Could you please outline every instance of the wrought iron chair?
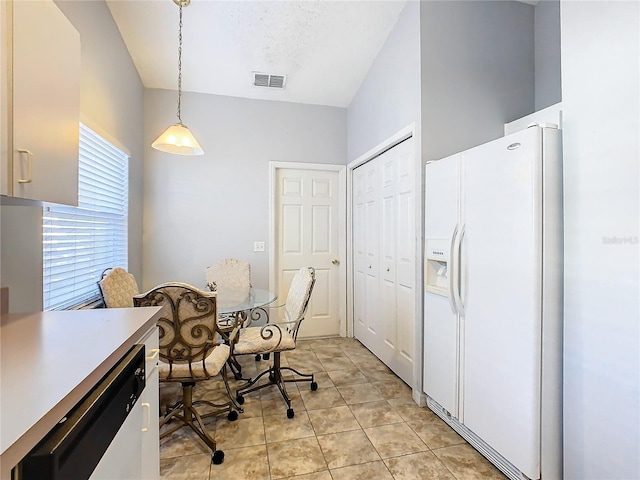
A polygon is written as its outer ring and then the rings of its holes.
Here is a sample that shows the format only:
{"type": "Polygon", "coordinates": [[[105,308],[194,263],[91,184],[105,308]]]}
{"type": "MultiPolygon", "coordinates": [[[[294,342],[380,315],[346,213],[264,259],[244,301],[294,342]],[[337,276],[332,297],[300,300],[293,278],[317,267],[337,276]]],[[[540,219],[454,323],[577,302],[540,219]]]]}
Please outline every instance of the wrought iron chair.
{"type": "Polygon", "coordinates": [[[159,374],[160,382],[176,382],[182,384],[182,398],[159,420],[161,428],[170,421],[177,419],[178,423],[160,434],[161,439],[184,426],[190,427],[212,451],[212,463],[219,464],[223,462],[224,454],[221,450],[217,450],[215,440],[206,430],[203,419],[216,415],[227,413],[227,418],[231,421],[237,420],[238,414],[227,382],[226,365],[230,350],[228,345],[220,343],[220,332],[216,321],[217,317],[216,293],[202,291],[190,285],[182,283],[165,283],[134,297],[135,307],[154,306],[162,306],[162,314],[157,323],[159,330],[159,374]],[[196,384],[210,379],[220,372],[230,401],[219,404],[206,400],[193,401],[193,391],[196,384]],[[201,413],[195,408],[202,405],[210,408],[206,413],[201,413]]]}
{"type": "Polygon", "coordinates": [[[140,293],[138,287],[135,277],[124,269],[120,267],[106,269],[101,275],[101,279],[97,282],[105,308],[126,308],[134,306],[133,297],[140,293]]]}
{"type": "Polygon", "coordinates": [[[251,355],[273,353],[273,362],[271,366],[236,391],[236,400],[241,406],[244,402],[244,395],[267,387],[275,384],[280,391],[287,406],[287,418],[294,418],[294,413],[290,399],[286,391],[284,383],[310,381],[310,387],[312,391],[317,390],[318,386],[314,379],[314,374],[304,374],[290,367],[281,367],[281,352],[295,349],[298,331],[307,309],[315,281],[315,270],[311,267],[303,267],[295,274],[290,287],[284,307],[284,322],[278,323],[268,323],[261,327],[249,327],[240,329],[238,334],[232,341],[232,351],[234,355],[251,355]],[[289,371],[295,374],[287,378],[283,377],[283,371],[289,371]],[[268,375],[268,382],[256,385],[259,380],[268,375]]]}
{"type": "MultiPolygon", "coordinates": [[[[249,295],[251,287],[251,268],[249,263],[235,259],[227,258],[218,261],[206,269],[205,273],[206,283],[210,291],[221,292],[225,298],[230,299],[237,297],[238,302],[249,295]]],[[[218,325],[222,332],[226,342],[229,343],[228,337],[237,325],[243,325],[248,320],[245,312],[218,314],[218,325]]],[[[229,366],[236,379],[242,379],[242,368],[238,361],[231,355],[228,361],[229,366]]]]}
{"type": "Polygon", "coordinates": [[[211,291],[215,291],[219,288],[222,288],[248,292],[251,287],[251,271],[249,263],[229,258],[218,261],[206,269],[205,274],[207,285],[211,291]]]}

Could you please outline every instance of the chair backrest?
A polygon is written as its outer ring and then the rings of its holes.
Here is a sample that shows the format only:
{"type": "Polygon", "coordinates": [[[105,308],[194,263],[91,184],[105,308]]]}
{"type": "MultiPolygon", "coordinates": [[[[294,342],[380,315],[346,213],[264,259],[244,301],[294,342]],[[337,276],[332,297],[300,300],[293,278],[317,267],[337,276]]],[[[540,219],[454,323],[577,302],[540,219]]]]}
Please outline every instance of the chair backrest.
{"type": "Polygon", "coordinates": [[[304,318],[315,282],[315,270],[311,267],[303,267],[298,270],[292,280],[287,296],[285,304],[284,314],[286,322],[291,322],[288,327],[289,332],[296,338],[300,324],[304,318]]]}
{"type": "Polygon", "coordinates": [[[207,292],[185,283],[172,282],[160,285],[134,298],[135,307],[154,306],[162,306],[161,315],[157,322],[159,330],[159,356],[162,361],[171,364],[183,364],[203,361],[219,343],[219,338],[216,319],[217,315],[217,294],[213,292],[207,292]]]}
{"type": "Polygon", "coordinates": [[[134,306],[133,297],[139,293],[138,286],[134,276],[121,267],[116,267],[107,269],[102,273],[102,277],[98,282],[99,288],[103,301],[105,308],[126,308],[134,306]]]}
{"type": "Polygon", "coordinates": [[[251,287],[251,272],[249,263],[233,259],[222,259],[206,269],[205,275],[207,284],[212,291],[220,288],[228,290],[244,290],[248,291],[251,287]]]}

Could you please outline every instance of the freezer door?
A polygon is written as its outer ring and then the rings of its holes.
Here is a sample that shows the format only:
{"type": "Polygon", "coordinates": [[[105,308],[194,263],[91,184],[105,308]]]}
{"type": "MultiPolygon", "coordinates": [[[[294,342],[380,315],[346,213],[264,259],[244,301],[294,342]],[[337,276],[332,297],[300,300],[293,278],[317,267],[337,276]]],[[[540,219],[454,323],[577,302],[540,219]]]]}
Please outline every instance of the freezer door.
{"type": "Polygon", "coordinates": [[[455,227],[458,222],[459,210],[459,187],[460,165],[462,154],[457,154],[427,164],[425,175],[425,236],[427,240],[432,238],[439,239],[451,239],[455,227]]]}
{"type": "Polygon", "coordinates": [[[460,154],[426,164],[425,221],[426,250],[425,255],[427,284],[425,288],[424,307],[424,351],[423,388],[426,393],[450,413],[454,417],[458,417],[458,318],[453,309],[449,285],[455,274],[451,265],[452,255],[451,247],[458,222],[459,196],[460,154]],[[432,274],[445,267],[448,269],[446,281],[440,283],[430,278],[432,274]]]}
{"type": "Polygon", "coordinates": [[[462,357],[461,422],[483,439],[530,478],[537,479],[540,475],[541,306],[542,202],[541,179],[541,129],[531,128],[464,152],[462,161],[461,296],[465,314],[461,324],[462,357]]]}

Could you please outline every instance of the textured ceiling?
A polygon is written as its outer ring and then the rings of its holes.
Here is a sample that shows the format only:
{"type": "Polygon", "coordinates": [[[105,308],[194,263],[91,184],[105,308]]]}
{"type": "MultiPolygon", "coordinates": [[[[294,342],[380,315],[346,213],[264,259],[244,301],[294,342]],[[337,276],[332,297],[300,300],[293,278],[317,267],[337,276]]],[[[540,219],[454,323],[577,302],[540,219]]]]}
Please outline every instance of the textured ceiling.
{"type": "MultiPolygon", "coordinates": [[[[182,87],[186,91],[252,98],[344,107],[348,106],[405,5],[406,0],[376,1],[339,0],[245,1],[192,0],[191,5],[183,9],[183,36],[182,87]],[[285,90],[252,86],[252,71],[288,76],[285,90]]],[[[108,6],[141,77],[144,86],[150,88],[177,89],[178,8],[172,0],[107,0],[108,6]]]]}

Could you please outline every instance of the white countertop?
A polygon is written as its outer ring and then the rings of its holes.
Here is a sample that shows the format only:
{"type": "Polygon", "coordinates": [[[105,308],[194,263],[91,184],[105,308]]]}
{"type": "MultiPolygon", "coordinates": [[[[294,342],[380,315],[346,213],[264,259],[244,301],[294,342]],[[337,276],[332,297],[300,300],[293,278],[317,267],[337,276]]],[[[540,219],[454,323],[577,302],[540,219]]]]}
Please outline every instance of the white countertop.
{"type": "Polygon", "coordinates": [[[0,337],[0,449],[1,471],[5,472],[14,466],[109,370],[155,323],[160,307],[145,307],[125,309],[101,309],[5,315],[1,318],[0,337]]]}

